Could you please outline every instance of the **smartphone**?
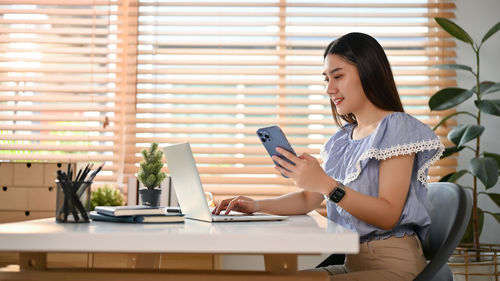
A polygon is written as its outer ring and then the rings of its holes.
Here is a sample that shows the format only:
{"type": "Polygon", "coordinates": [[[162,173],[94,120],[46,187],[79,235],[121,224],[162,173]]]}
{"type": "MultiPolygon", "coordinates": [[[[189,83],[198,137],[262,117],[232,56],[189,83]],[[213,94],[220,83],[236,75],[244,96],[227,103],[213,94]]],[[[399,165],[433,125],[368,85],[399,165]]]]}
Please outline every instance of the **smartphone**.
{"type": "MultiPolygon", "coordinates": [[[[256,133],[262,143],[271,157],[276,155],[288,162],[294,165],[294,163],[276,151],[276,147],[280,147],[290,152],[296,156],[296,154],[281,129],[277,126],[271,126],[267,127],[258,129],[256,133]]],[[[275,161],[273,161],[276,165],[284,168],[275,161]]],[[[283,177],[288,178],[288,177],[282,174],[283,177]]]]}

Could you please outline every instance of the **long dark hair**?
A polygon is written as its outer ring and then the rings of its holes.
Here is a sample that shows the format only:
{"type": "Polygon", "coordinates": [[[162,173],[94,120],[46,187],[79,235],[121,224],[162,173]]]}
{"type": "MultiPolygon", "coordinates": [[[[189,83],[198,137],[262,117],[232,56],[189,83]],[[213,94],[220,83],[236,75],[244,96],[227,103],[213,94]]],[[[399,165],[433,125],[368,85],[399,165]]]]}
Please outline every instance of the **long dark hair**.
{"type": "MultiPolygon", "coordinates": [[[[324,59],[330,54],[338,55],[356,66],[362,87],[369,101],[379,108],[385,110],[399,112],[404,112],[391,69],[389,62],[383,49],[379,43],[372,37],[366,34],[360,33],[349,33],[331,42],[324,51],[324,59]]],[[[353,124],[357,123],[356,117],[351,113],[344,115],[339,115],[336,111],[334,103],[330,100],[333,118],[339,127],[342,127],[340,118],[349,123],[353,124]]]]}

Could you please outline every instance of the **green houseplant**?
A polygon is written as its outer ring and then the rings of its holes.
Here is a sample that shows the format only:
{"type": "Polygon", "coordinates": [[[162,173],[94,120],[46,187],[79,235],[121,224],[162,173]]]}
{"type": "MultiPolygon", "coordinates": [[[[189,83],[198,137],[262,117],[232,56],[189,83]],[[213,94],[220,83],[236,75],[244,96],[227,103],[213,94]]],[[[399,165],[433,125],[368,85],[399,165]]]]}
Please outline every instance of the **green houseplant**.
{"type": "Polygon", "coordinates": [[[447,147],[442,159],[464,149],[471,149],[475,155],[470,160],[468,169],[464,169],[447,175],[440,180],[442,181],[455,182],[463,176],[470,177],[472,186],[463,186],[472,190],[473,204],[471,220],[462,241],[464,243],[472,243],[473,249],[477,250],[480,248],[479,237],[482,230],[485,214],[492,215],[500,224],[500,214],[481,209],[478,205],[478,196],[488,197],[500,207],[500,194],[489,191],[495,185],[499,177],[500,155],[492,152],[488,152],[481,149],[481,136],[486,129],[481,122],[484,113],[495,118],[500,116],[500,99],[493,99],[500,91],[500,83],[480,80],[480,50],[484,43],[500,29],[500,21],[486,32],[479,44],[473,40],[469,34],[459,26],[453,22],[444,18],[435,18],[436,22],[447,32],[454,37],[470,45],[475,54],[476,62],[475,69],[469,66],[461,64],[445,64],[437,65],[438,68],[465,71],[473,75],[475,79],[475,85],[469,89],[455,87],[442,89],[433,95],[429,101],[430,110],[444,110],[453,108],[473,97],[476,110],[472,112],[464,111],[457,111],[443,118],[433,129],[436,129],[452,117],[459,115],[470,117],[471,123],[458,125],[449,132],[448,137],[455,146],[447,147]]]}
{"type": "Polygon", "coordinates": [[[96,206],[122,206],[124,203],[124,197],[118,189],[113,188],[106,185],[103,185],[96,190],[91,192],[91,210],[94,210],[96,206]]]}
{"type": "Polygon", "coordinates": [[[162,172],[163,164],[162,160],[163,152],[159,148],[158,143],[152,143],[148,149],[143,149],[141,152],[143,160],[140,164],[140,168],[138,174],[138,179],[142,184],[142,185],[147,188],[138,190],[139,191],[143,205],[158,206],[159,204],[159,199],[161,192],[160,185],[166,177],[166,173],[162,172]]]}

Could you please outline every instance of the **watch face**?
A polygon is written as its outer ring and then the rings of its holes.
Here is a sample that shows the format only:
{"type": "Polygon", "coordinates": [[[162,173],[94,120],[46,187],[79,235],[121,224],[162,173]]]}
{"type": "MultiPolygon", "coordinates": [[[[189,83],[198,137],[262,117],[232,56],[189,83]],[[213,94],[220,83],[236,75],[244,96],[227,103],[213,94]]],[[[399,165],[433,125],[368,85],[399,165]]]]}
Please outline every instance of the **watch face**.
{"type": "Polygon", "coordinates": [[[342,199],[345,194],[345,191],[342,189],[338,187],[336,187],[332,193],[330,195],[330,199],[336,203],[337,203],[342,199]]]}

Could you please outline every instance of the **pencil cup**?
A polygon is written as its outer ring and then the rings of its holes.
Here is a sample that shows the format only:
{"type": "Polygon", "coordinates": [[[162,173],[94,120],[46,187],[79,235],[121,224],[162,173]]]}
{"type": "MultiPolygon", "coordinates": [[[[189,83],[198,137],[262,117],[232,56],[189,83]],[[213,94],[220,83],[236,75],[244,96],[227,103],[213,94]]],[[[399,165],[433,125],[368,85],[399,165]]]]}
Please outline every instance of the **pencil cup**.
{"type": "Polygon", "coordinates": [[[92,182],[90,181],[85,182],[81,181],[60,181],[56,180],[57,187],[56,204],[56,222],[65,223],[90,223],[89,216],[90,206],[91,186],[92,182]]]}

